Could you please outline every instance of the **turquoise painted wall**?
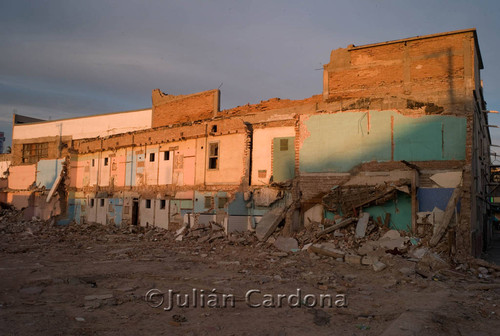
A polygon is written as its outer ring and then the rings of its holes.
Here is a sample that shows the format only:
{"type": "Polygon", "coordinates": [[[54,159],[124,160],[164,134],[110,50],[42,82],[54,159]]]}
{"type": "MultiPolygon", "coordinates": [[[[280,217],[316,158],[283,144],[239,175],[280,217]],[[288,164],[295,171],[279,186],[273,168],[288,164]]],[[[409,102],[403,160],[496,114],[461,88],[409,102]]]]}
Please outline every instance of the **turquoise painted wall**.
{"type": "MultiPolygon", "coordinates": [[[[411,230],[411,197],[407,194],[398,191],[397,195],[397,199],[389,201],[382,205],[374,206],[363,208],[363,212],[368,212],[375,221],[377,217],[381,217],[382,221],[385,220],[386,213],[391,213],[391,219],[389,224],[389,228],[398,230],[409,231],[411,230]]],[[[336,214],[327,210],[326,209],[324,217],[327,219],[333,220],[336,214]]]]}
{"type": "Polygon", "coordinates": [[[391,215],[389,226],[392,229],[407,231],[411,231],[411,197],[407,194],[398,191],[397,199],[387,202],[383,205],[375,206],[368,207],[363,209],[364,212],[368,212],[373,218],[375,221],[377,217],[381,217],[382,221],[384,221],[386,213],[390,213],[391,215]]]}
{"type": "Polygon", "coordinates": [[[391,131],[391,116],[394,120],[394,160],[402,160],[413,161],[465,159],[465,151],[466,119],[462,117],[448,116],[422,116],[417,118],[404,116],[394,111],[372,111],[368,112],[347,112],[332,114],[311,115],[304,123],[309,135],[303,142],[300,149],[300,171],[305,172],[347,172],[360,163],[372,161],[390,161],[392,156],[391,131]]]}
{"type": "Polygon", "coordinates": [[[53,160],[42,160],[38,161],[37,165],[36,180],[36,184],[39,188],[43,186],[47,189],[51,189],[55,181],[59,175],[62,169],[62,166],[64,159],[55,159],[53,160]]]}

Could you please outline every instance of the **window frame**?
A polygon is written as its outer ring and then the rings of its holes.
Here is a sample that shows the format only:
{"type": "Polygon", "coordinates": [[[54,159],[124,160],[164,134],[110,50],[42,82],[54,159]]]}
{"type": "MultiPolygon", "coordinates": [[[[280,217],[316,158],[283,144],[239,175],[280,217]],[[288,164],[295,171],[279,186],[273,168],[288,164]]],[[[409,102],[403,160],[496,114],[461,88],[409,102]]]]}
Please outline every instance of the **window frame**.
{"type": "Polygon", "coordinates": [[[21,159],[22,163],[36,163],[44,158],[48,158],[48,142],[42,142],[40,143],[33,143],[23,144],[22,150],[22,154],[21,159]]]}
{"type": "Polygon", "coordinates": [[[208,165],[207,169],[210,170],[217,170],[219,169],[220,155],[220,145],[219,141],[215,141],[213,142],[209,142],[208,145],[208,149],[207,153],[208,159],[208,165]],[[212,153],[212,148],[214,147],[215,149],[215,153],[212,153]],[[215,167],[212,167],[212,162],[215,162],[215,167]]]}

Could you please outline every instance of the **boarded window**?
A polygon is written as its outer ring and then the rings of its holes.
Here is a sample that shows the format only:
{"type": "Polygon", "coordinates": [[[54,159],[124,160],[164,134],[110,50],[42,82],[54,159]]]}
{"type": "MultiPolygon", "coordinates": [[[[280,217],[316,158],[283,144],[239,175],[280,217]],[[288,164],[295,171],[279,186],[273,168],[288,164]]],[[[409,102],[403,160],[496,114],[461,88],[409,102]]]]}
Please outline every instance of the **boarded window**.
{"type": "Polygon", "coordinates": [[[213,198],[212,196],[205,196],[204,203],[204,208],[208,209],[211,208],[212,208],[213,198]]]}
{"type": "Polygon", "coordinates": [[[166,161],[170,160],[170,151],[165,151],[164,154],[164,160],[166,161]]]}
{"type": "Polygon", "coordinates": [[[288,139],[280,139],[280,151],[287,151],[288,149],[288,139]]]}
{"type": "Polygon", "coordinates": [[[155,153],[150,153],[149,160],[150,162],[154,162],[155,160],[155,153]]]}
{"type": "Polygon", "coordinates": [[[164,199],[160,200],[160,209],[165,209],[166,207],[166,200],[162,200],[164,199]]]}
{"type": "Polygon", "coordinates": [[[128,215],[130,210],[130,206],[124,206],[123,210],[123,214],[128,215]]]}
{"type": "Polygon", "coordinates": [[[23,145],[22,156],[22,162],[25,163],[35,163],[39,161],[40,159],[49,157],[48,156],[48,143],[36,143],[32,144],[25,144],[23,145]]]}
{"type": "Polygon", "coordinates": [[[145,207],[149,209],[151,208],[151,199],[147,199],[145,203],[145,207]]]}
{"type": "Polygon", "coordinates": [[[266,178],[267,174],[267,170],[258,170],[258,177],[261,178],[266,178]]]}
{"type": "Polygon", "coordinates": [[[209,156],[208,169],[218,169],[219,149],[219,142],[209,143],[209,156]]]}
{"type": "Polygon", "coordinates": [[[226,197],[218,197],[218,208],[221,209],[225,208],[228,201],[228,198],[226,197]]]}

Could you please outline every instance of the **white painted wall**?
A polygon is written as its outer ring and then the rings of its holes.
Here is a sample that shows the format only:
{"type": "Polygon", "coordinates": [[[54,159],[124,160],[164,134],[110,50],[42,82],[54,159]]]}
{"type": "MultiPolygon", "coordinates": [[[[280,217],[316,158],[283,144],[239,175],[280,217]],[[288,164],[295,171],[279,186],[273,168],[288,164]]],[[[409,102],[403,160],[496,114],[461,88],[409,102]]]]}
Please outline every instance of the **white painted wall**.
{"type": "Polygon", "coordinates": [[[87,222],[97,222],[97,214],[98,200],[96,199],[94,199],[94,206],[91,205],[92,201],[91,202],[92,198],[90,196],[87,201],[86,214],[86,218],[87,222]]]}
{"type": "Polygon", "coordinates": [[[154,219],[155,199],[151,199],[151,206],[150,208],[146,208],[146,203],[147,199],[142,199],[140,200],[139,209],[139,218],[140,226],[147,226],[152,227],[154,224],[154,219]]]}
{"type": "Polygon", "coordinates": [[[101,155],[99,173],[99,186],[109,186],[110,175],[111,167],[111,158],[108,156],[112,153],[110,152],[103,152],[101,155]],[[107,158],[107,165],[105,165],[106,160],[107,158]]]}
{"type": "Polygon", "coordinates": [[[155,226],[163,228],[168,229],[169,217],[169,200],[165,200],[165,208],[161,210],[161,199],[157,199],[156,201],[155,199],[155,207],[154,224],[155,226]]]}
{"type": "Polygon", "coordinates": [[[70,136],[74,139],[92,138],[97,136],[104,137],[111,135],[146,129],[151,128],[152,122],[152,109],[135,111],[113,113],[108,114],[92,116],[41,122],[29,124],[24,124],[14,125],[13,130],[13,139],[17,140],[51,136],[70,136]]]}
{"type": "Polygon", "coordinates": [[[291,137],[295,136],[295,132],[294,127],[290,126],[291,127],[276,127],[261,129],[255,129],[253,135],[252,164],[252,170],[251,175],[252,185],[265,185],[269,183],[269,180],[272,174],[272,143],[274,138],[279,137],[291,137]],[[258,178],[258,170],[266,170],[267,172],[265,178],[258,178]]]}
{"type": "Polygon", "coordinates": [[[171,184],[172,184],[172,180],[173,162],[174,151],[166,151],[170,153],[169,155],[169,159],[165,161],[165,152],[160,151],[159,154],[159,161],[158,184],[162,185],[171,184]]]}
{"type": "Polygon", "coordinates": [[[146,150],[145,171],[146,185],[158,185],[158,170],[159,154],[158,149],[159,151],[159,146],[148,146],[146,150]],[[150,161],[151,157],[150,158],[151,154],[154,154],[154,161],[150,161]]]}
{"type": "Polygon", "coordinates": [[[107,215],[108,205],[109,203],[107,199],[101,198],[100,199],[96,199],[97,215],[97,217],[96,222],[102,224],[107,224],[107,215]],[[101,205],[102,199],[103,201],[103,205],[101,205]]]}

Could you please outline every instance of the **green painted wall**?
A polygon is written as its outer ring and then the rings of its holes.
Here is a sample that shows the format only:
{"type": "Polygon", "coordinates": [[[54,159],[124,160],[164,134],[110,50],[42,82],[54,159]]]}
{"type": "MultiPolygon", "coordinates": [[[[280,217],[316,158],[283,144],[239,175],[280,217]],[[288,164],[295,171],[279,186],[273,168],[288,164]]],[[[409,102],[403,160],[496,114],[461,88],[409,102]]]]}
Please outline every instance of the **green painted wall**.
{"type": "Polygon", "coordinates": [[[294,137],[282,137],[278,138],[273,138],[273,182],[280,182],[288,180],[294,178],[295,168],[295,150],[294,137]],[[286,142],[286,146],[283,147],[282,140],[286,142]]]}
{"type": "Polygon", "coordinates": [[[305,172],[346,172],[362,162],[377,161],[390,161],[393,154],[395,160],[419,161],[461,159],[465,159],[465,145],[466,119],[462,117],[448,116],[424,116],[416,118],[401,115],[394,111],[370,111],[368,119],[368,112],[348,112],[329,114],[311,115],[304,123],[308,136],[301,145],[300,152],[300,171],[305,172]],[[391,132],[391,116],[394,120],[394,152],[392,155],[391,132]]]}
{"type": "Polygon", "coordinates": [[[389,225],[391,229],[410,231],[411,229],[411,197],[407,194],[398,191],[397,199],[387,202],[383,205],[368,207],[363,209],[364,212],[368,212],[373,218],[375,220],[380,216],[383,222],[384,221],[386,213],[391,213],[391,219],[389,225]]]}
{"type": "MultiPolygon", "coordinates": [[[[397,195],[397,199],[389,201],[382,205],[374,206],[363,208],[363,212],[368,212],[375,222],[377,217],[381,217],[383,223],[387,212],[391,214],[391,219],[389,223],[389,228],[398,230],[409,231],[411,230],[411,197],[407,194],[398,191],[397,195]]],[[[334,219],[335,213],[325,210],[325,219],[334,219]]]]}

